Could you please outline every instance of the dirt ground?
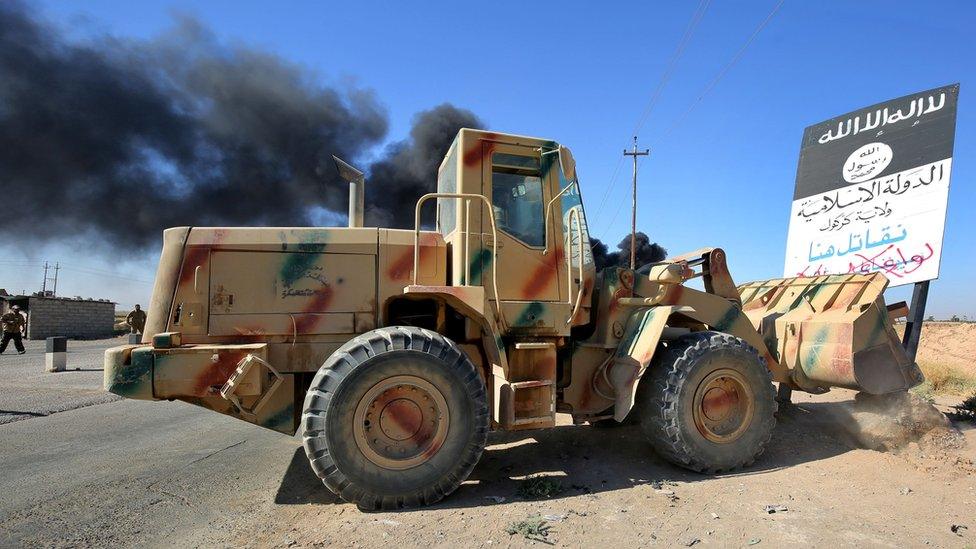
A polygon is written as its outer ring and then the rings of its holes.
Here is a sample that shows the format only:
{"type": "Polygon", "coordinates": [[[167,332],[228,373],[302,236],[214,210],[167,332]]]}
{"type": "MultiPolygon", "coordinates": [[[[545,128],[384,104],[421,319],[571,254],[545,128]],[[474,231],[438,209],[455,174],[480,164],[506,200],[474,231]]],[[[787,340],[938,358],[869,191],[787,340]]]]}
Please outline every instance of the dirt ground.
{"type": "MultiPolygon", "coordinates": [[[[794,404],[781,407],[777,428],[765,454],[753,466],[734,474],[707,477],[672,466],[656,456],[637,427],[600,428],[570,425],[564,416],[555,430],[490,434],[489,445],[473,474],[458,490],[433,507],[399,512],[363,513],[350,504],[336,500],[311,471],[299,441],[179,402],[93,401],[87,395],[100,384],[99,347],[76,345],[69,358],[82,370],[43,375],[43,350],[33,343],[26,356],[0,357],[0,416],[10,416],[0,429],[0,547],[146,546],[151,547],[384,547],[519,547],[528,545],[642,547],[854,546],[859,547],[976,547],[976,424],[952,424],[921,401],[889,411],[854,407],[853,393],[840,389],[820,396],[794,394],[794,404]],[[532,500],[518,494],[525,477],[548,476],[557,487],[548,499],[532,500]],[[505,532],[513,522],[540,520],[546,535],[534,540],[505,532]],[[22,392],[27,381],[43,390],[27,401],[22,392]],[[55,400],[75,404],[54,407],[55,400]]],[[[938,396],[938,409],[945,412],[962,398],[938,396]]],[[[939,348],[923,340],[923,348],[939,348]]]]}
{"type": "Polygon", "coordinates": [[[554,430],[520,433],[493,433],[490,445],[471,478],[455,493],[433,508],[389,513],[363,513],[317,487],[301,449],[297,449],[274,500],[260,493],[234,513],[210,523],[196,542],[256,546],[380,546],[487,547],[544,544],[589,547],[612,543],[614,547],[671,546],[781,546],[788,545],[968,547],[976,544],[976,427],[949,427],[940,414],[932,424],[916,414],[908,420],[923,423],[899,426],[869,413],[854,411],[851,393],[843,390],[820,396],[798,395],[795,404],[783,407],[770,449],[753,467],[736,474],[708,477],[677,469],[654,456],[637,427],[606,429],[564,424],[554,430]],[[563,489],[548,500],[528,500],[519,496],[519,483],[527,476],[551,475],[563,489]],[[546,537],[534,540],[506,533],[508,525],[536,515],[549,527],[546,537]],[[888,435],[895,447],[884,452],[863,448],[888,435]]]}
{"type": "Polygon", "coordinates": [[[925,322],[923,327],[917,359],[919,363],[942,363],[976,377],[976,323],[948,322],[925,322]]]}

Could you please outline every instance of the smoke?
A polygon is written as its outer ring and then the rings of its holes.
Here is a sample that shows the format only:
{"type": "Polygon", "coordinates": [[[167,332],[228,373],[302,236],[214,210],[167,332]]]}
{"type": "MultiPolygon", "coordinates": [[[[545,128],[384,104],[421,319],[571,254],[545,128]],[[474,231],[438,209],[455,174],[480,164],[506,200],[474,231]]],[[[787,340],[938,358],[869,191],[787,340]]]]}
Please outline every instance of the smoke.
{"type": "MultiPolygon", "coordinates": [[[[443,104],[430,110],[419,113],[414,120],[409,139],[389,146],[383,159],[372,165],[366,191],[366,205],[365,220],[367,225],[383,227],[413,227],[415,213],[413,205],[421,195],[434,190],[437,171],[459,128],[482,128],[482,123],[472,112],[456,108],[449,104],[443,104]]],[[[423,220],[431,221],[432,217],[425,214],[423,220]]]]}
{"type": "MultiPolygon", "coordinates": [[[[389,127],[386,111],[371,90],[323,86],[308,70],[269,53],[220,43],[209,30],[193,19],[179,18],[171,30],[149,42],[103,37],[83,42],[66,40],[54,27],[30,15],[26,7],[16,2],[1,2],[0,7],[0,182],[6,214],[0,217],[0,229],[22,245],[78,239],[108,246],[115,254],[140,252],[158,244],[162,229],[175,226],[312,226],[322,210],[344,218],[349,187],[339,179],[332,161],[333,154],[355,163],[384,141],[389,127]]],[[[420,195],[435,190],[437,168],[460,127],[483,128],[483,123],[471,112],[446,103],[415,115],[408,139],[389,145],[367,169],[365,222],[372,226],[412,228],[415,202],[420,195]]],[[[629,235],[612,254],[600,240],[591,239],[598,267],[629,264],[629,235]]],[[[638,264],[662,260],[667,252],[638,232],[638,264]]]]}
{"type": "MultiPolygon", "coordinates": [[[[617,246],[618,251],[609,252],[606,244],[596,238],[591,237],[591,243],[592,251],[597,270],[610,266],[629,267],[630,263],[631,235],[627,234],[617,246]]],[[[636,232],[636,265],[639,267],[647,264],[664,260],[667,256],[667,250],[658,244],[650,242],[649,236],[642,232],[636,232]]]]}
{"type": "MultiPolygon", "coordinates": [[[[31,16],[21,4],[0,2],[0,180],[7,215],[0,216],[0,229],[27,244],[94,236],[115,249],[138,251],[157,244],[163,228],[181,225],[311,225],[317,209],[345,213],[348,188],[337,176],[331,154],[355,162],[383,141],[388,131],[387,112],[370,90],[324,86],[308,71],[277,56],[244,47],[224,45],[195,20],[181,18],[170,32],[148,42],[105,37],[85,42],[68,42],[50,25],[31,16]]],[[[417,115],[408,140],[388,147],[383,156],[368,169],[369,220],[389,226],[411,226],[413,209],[402,207],[434,187],[438,163],[460,126],[478,127],[482,124],[472,113],[445,104],[417,115]]]]}

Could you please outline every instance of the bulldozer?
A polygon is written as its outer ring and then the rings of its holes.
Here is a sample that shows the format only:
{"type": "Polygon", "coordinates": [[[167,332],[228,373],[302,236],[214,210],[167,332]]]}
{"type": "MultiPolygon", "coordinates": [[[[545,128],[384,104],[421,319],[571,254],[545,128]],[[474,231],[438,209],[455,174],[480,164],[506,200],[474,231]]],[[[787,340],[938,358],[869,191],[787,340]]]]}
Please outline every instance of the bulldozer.
{"type": "Polygon", "coordinates": [[[901,394],[922,381],[921,372],[899,343],[883,293],[888,280],[879,273],[775,279],[735,285],[723,249],[705,248],[637,268],[595,267],[573,154],[556,141],[462,128],[439,166],[435,191],[416,201],[414,230],[363,226],[365,175],[337,158],[340,173],[350,186],[348,227],[167,228],[141,343],[112,348],[105,353],[104,387],[130,399],[183,401],[292,436],[300,434],[311,468],[332,492],[368,511],[429,505],[452,493],[478,464],[490,431],[554,428],[558,414],[569,414],[576,425],[638,422],[652,449],[678,466],[710,475],[748,466],[762,454],[776,423],[777,401],[792,390],[821,393],[838,386],[871,395],[901,394]],[[431,204],[433,219],[421,219],[424,204],[431,204]]]}

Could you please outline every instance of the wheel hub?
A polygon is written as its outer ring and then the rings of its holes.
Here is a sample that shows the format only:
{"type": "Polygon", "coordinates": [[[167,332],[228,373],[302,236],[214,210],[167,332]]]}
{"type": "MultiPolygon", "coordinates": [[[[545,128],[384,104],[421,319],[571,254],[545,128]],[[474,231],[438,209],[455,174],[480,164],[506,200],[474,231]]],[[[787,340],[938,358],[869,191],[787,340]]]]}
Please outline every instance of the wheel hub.
{"type": "Polygon", "coordinates": [[[384,379],[377,383],[364,394],[357,406],[354,418],[354,433],[357,445],[365,457],[374,464],[387,469],[402,470],[417,466],[431,458],[441,447],[446,437],[450,419],[446,401],[436,386],[417,376],[403,375],[384,379]]]}
{"type": "Polygon", "coordinates": [[[740,437],[748,428],[752,420],[754,408],[754,396],[747,381],[741,373],[732,369],[719,369],[709,374],[699,385],[695,392],[693,414],[696,427],[705,438],[715,443],[729,443],[740,437]]]}
{"type": "Polygon", "coordinates": [[[385,406],[380,414],[380,427],[385,435],[392,440],[403,441],[414,437],[423,426],[423,413],[419,406],[412,400],[403,398],[394,400],[385,406]]]}

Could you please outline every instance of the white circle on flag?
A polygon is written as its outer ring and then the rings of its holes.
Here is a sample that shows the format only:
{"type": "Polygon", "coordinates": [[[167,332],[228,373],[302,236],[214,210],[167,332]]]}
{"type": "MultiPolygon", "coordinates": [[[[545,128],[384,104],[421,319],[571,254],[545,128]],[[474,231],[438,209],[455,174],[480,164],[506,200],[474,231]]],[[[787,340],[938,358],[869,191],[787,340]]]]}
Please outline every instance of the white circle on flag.
{"type": "Polygon", "coordinates": [[[878,177],[891,162],[893,155],[891,147],[881,142],[873,142],[858,148],[849,156],[842,169],[844,179],[850,183],[858,183],[878,177]]]}

